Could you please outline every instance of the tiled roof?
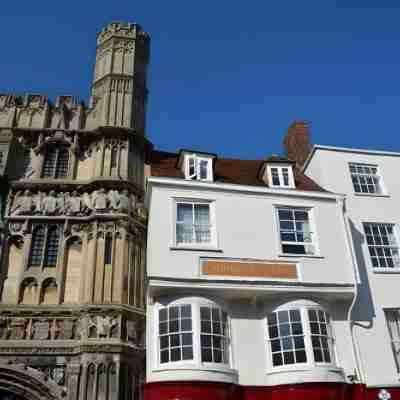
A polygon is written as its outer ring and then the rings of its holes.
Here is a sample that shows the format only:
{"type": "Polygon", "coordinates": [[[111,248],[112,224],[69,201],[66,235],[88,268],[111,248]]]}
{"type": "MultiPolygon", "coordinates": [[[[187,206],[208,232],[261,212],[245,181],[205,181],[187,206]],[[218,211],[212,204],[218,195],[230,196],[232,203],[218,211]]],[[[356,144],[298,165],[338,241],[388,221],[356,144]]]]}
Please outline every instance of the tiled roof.
{"type": "MultiPolygon", "coordinates": [[[[239,184],[253,186],[269,186],[259,177],[260,168],[266,160],[247,160],[223,158],[218,158],[215,163],[214,177],[214,181],[224,183],[239,184]]],[[[171,153],[160,151],[153,151],[150,156],[151,171],[151,175],[157,177],[184,178],[182,171],[177,166],[179,154],[171,153]]],[[[305,175],[295,167],[295,175],[296,189],[308,191],[325,191],[310,178],[305,175]]],[[[279,158],[282,161],[286,159],[279,158]]]]}

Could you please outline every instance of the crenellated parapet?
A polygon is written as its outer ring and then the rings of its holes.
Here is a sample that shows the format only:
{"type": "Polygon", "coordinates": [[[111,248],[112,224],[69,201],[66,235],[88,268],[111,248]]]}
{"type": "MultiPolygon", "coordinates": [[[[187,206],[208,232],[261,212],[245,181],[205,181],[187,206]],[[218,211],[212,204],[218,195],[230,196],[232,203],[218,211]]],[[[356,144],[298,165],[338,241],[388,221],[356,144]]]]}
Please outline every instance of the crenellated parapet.
{"type": "Polygon", "coordinates": [[[52,104],[45,95],[37,94],[26,94],[24,97],[11,94],[0,93],[0,128],[21,128],[44,129],[48,128],[68,130],[74,130],[83,129],[85,125],[85,106],[83,102],[78,102],[73,96],[59,96],[56,100],[55,104],[52,104]]]}

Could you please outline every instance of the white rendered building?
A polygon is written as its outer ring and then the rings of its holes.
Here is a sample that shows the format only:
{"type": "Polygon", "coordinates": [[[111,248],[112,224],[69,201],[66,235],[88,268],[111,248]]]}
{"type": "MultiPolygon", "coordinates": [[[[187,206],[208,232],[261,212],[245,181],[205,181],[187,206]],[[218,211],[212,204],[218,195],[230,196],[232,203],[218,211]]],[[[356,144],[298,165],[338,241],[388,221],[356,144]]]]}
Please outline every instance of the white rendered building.
{"type": "Polygon", "coordinates": [[[370,388],[385,388],[392,396],[399,395],[399,386],[400,304],[399,288],[400,284],[399,234],[400,214],[400,186],[399,181],[400,153],[342,148],[315,145],[304,165],[304,171],[326,189],[336,193],[346,194],[346,216],[351,232],[353,252],[358,271],[356,300],[351,313],[353,331],[363,382],[370,388]]]}
{"type": "MultiPolygon", "coordinates": [[[[354,382],[359,376],[356,356],[349,323],[349,311],[355,295],[355,265],[348,240],[349,232],[343,211],[344,196],[326,191],[298,170],[291,160],[274,156],[264,161],[235,160],[219,158],[215,155],[183,150],[178,154],[153,152],[147,186],[147,200],[149,211],[147,254],[148,296],[147,319],[147,382],[145,388],[145,400],[164,398],[207,399],[277,397],[302,399],[317,398],[349,399],[353,397],[354,382]]],[[[295,123],[291,129],[303,128],[295,123]]]]}

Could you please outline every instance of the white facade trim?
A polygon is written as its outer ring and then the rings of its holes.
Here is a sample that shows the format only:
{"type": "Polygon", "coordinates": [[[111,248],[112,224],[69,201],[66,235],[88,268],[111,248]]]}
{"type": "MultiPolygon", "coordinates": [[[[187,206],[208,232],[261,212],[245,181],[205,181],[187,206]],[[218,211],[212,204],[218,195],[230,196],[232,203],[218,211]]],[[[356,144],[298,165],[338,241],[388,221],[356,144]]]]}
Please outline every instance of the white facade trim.
{"type": "MultiPolygon", "coordinates": [[[[263,194],[302,198],[308,198],[328,200],[336,200],[344,198],[345,196],[341,194],[335,194],[327,192],[292,190],[273,188],[258,186],[252,186],[237,184],[231,184],[212,182],[203,182],[173,178],[151,177],[147,179],[148,185],[156,185],[178,187],[191,187],[194,189],[207,189],[246,193],[253,194],[263,194]]],[[[147,189],[151,192],[151,187],[147,189]]]]}
{"type": "Polygon", "coordinates": [[[308,165],[312,158],[314,154],[317,150],[322,150],[342,152],[353,153],[372,155],[387,156],[400,157],[400,152],[396,152],[375,150],[362,149],[352,148],[340,147],[324,145],[320,145],[316,144],[317,145],[313,145],[312,149],[305,162],[302,168],[303,173],[307,169],[308,165]]]}
{"type": "Polygon", "coordinates": [[[227,280],[221,281],[217,279],[214,281],[202,279],[179,280],[173,279],[154,278],[150,276],[148,283],[150,292],[154,288],[199,289],[238,290],[257,292],[278,292],[303,293],[325,293],[342,295],[343,296],[349,295],[352,297],[355,291],[355,285],[347,283],[327,284],[320,282],[299,282],[289,281],[285,282],[279,281],[264,281],[247,279],[237,280],[227,280]]]}

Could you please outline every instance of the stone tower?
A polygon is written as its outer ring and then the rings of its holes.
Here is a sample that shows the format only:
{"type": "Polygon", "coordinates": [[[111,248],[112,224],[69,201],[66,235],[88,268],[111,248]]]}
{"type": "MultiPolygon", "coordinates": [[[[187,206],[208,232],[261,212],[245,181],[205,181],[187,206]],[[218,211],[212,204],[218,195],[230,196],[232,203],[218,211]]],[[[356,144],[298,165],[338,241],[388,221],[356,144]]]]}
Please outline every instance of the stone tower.
{"type": "Polygon", "coordinates": [[[10,182],[4,219],[6,226],[0,275],[0,397],[5,394],[19,399],[116,400],[141,399],[140,385],[144,371],[143,341],[145,310],[145,265],[146,211],[143,206],[145,157],[151,146],[145,137],[146,98],[146,76],[149,48],[149,36],[136,24],[111,23],[98,35],[95,73],[89,110],[72,96],[60,96],[53,105],[44,95],[27,95],[23,98],[14,95],[0,94],[0,150],[4,173],[10,182]]]}
{"type": "Polygon", "coordinates": [[[115,126],[135,129],[139,133],[144,134],[147,97],[146,77],[149,54],[149,37],[137,24],[129,24],[125,26],[119,23],[111,23],[98,36],[95,68],[91,99],[91,110],[88,115],[87,125],[91,128],[98,126],[115,126]]]}

